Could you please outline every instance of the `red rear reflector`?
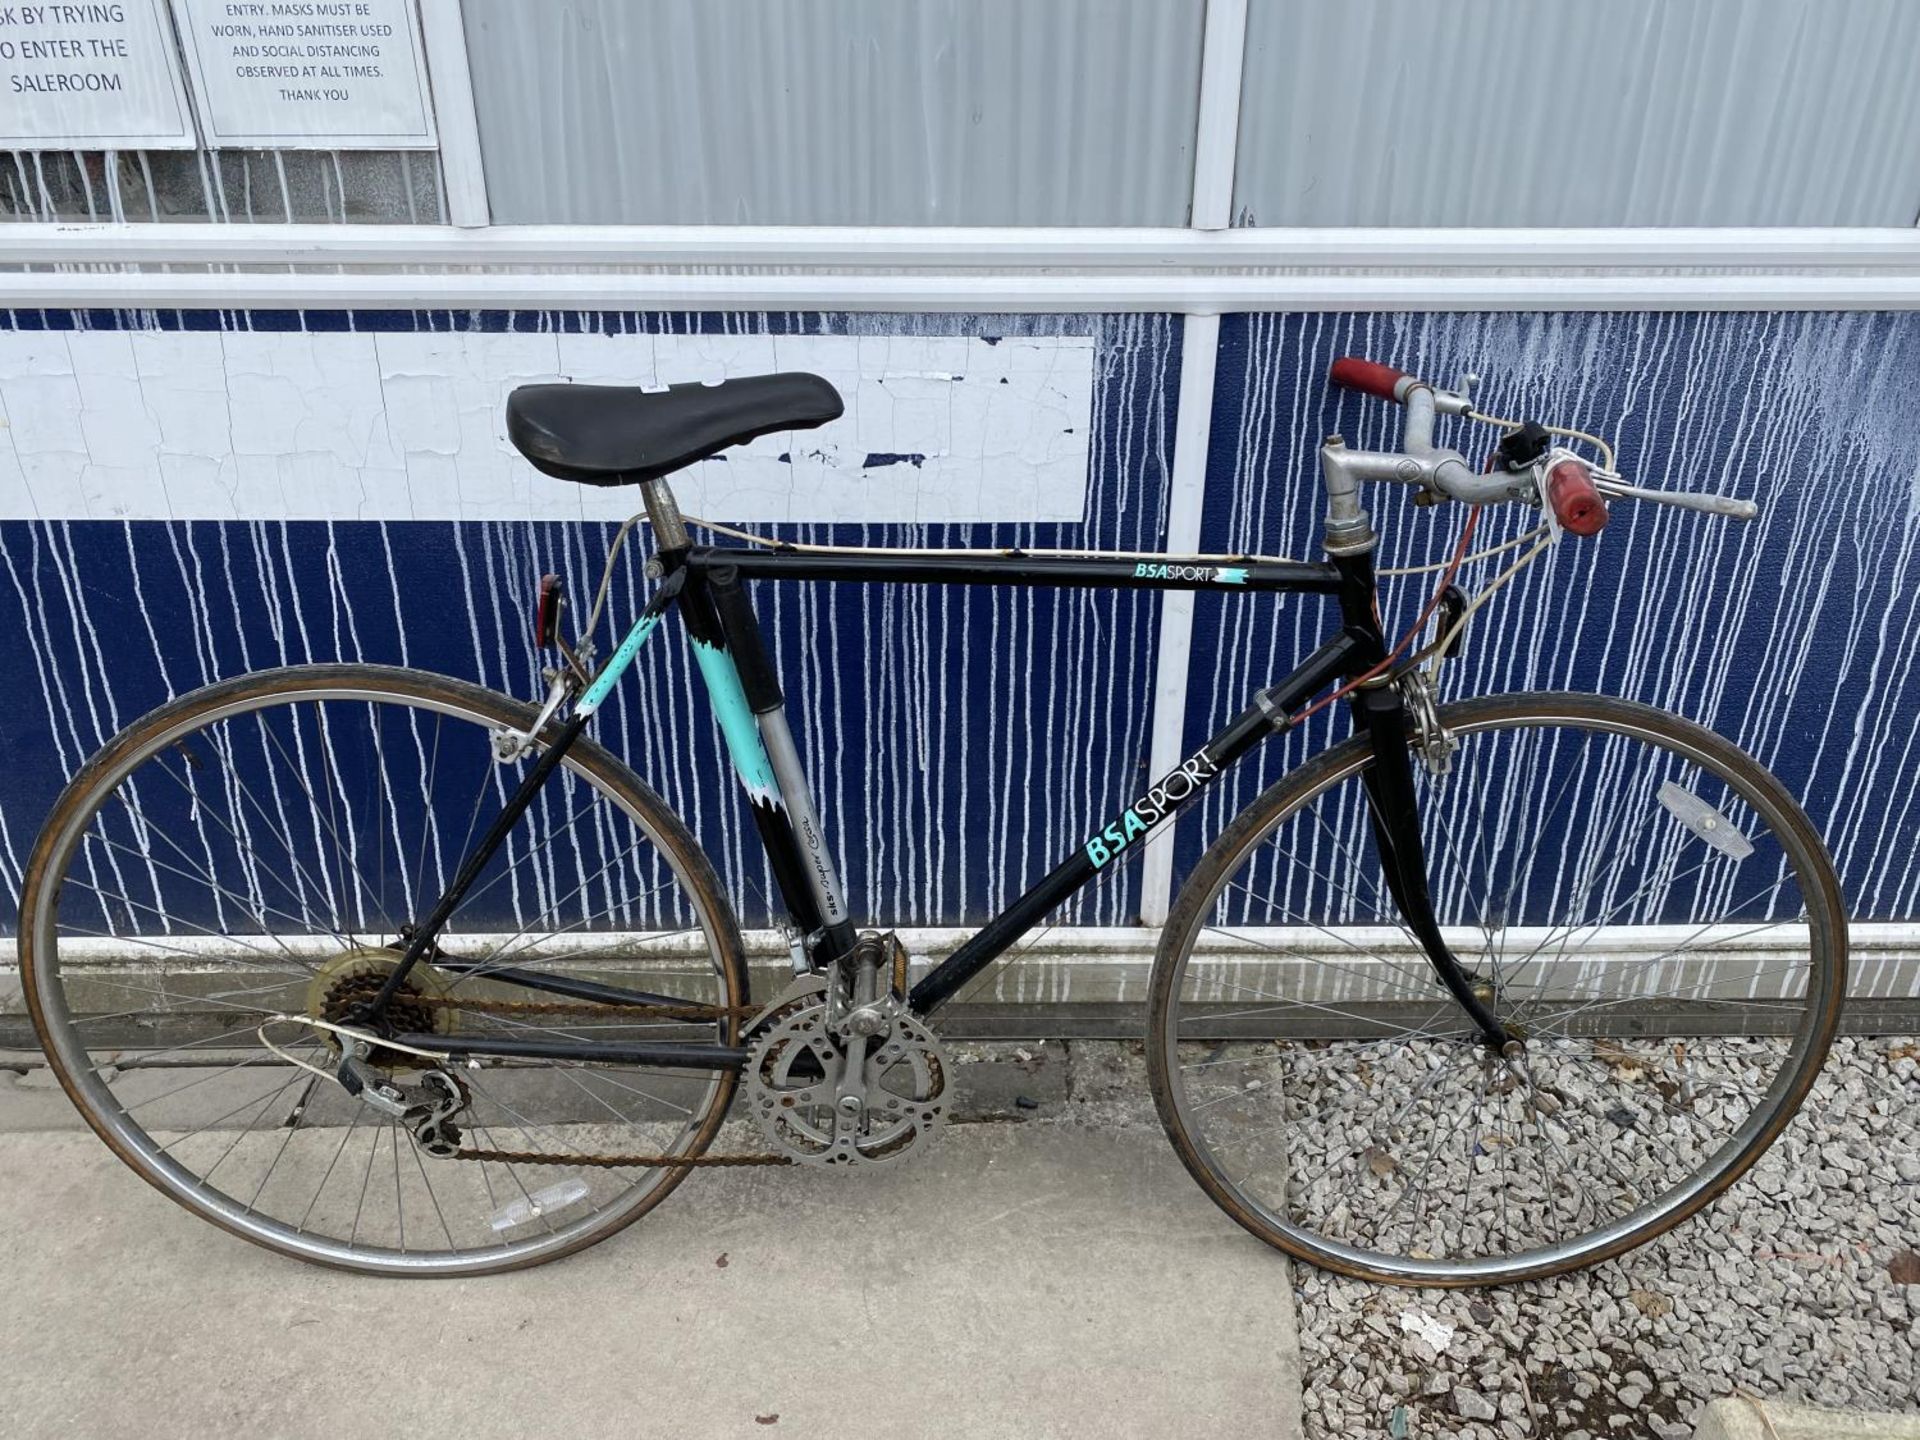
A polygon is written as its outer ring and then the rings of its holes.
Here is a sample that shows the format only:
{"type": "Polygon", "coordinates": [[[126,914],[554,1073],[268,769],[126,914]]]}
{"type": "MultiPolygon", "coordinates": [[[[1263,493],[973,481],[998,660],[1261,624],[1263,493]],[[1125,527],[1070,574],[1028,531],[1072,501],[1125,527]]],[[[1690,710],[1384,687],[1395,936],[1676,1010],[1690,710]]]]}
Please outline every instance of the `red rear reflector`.
{"type": "Polygon", "coordinates": [[[547,574],[540,579],[536,600],[533,631],[536,646],[549,647],[557,641],[560,614],[564,597],[563,586],[559,575],[547,574]]]}

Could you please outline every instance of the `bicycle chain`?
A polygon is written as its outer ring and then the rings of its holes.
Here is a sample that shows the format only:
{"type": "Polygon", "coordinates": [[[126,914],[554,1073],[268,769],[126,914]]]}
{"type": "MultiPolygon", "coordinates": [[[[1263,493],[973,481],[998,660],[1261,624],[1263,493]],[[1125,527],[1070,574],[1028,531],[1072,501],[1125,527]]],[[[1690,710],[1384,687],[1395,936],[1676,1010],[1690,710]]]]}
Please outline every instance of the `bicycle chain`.
{"type": "MultiPolygon", "coordinates": [[[[573,1015],[702,1020],[748,1018],[759,1013],[761,1006],[740,1006],[645,1004],[619,1005],[582,1001],[517,1001],[420,995],[413,998],[429,1008],[465,1010],[493,1014],[573,1015]]],[[[464,1146],[439,1158],[464,1161],[575,1166],[593,1168],[730,1168],[793,1165],[791,1157],[773,1154],[675,1156],[630,1154],[557,1154],[464,1146]]]]}
{"type": "Polygon", "coordinates": [[[750,1018],[760,1012],[762,1006],[751,1004],[736,1006],[685,1004],[615,1004],[585,1001],[526,1001],[492,1000],[452,995],[420,995],[409,997],[428,1008],[466,1010],[480,1013],[613,1016],[699,1020],[718,1020],[732,1018],[750,1018]]]}

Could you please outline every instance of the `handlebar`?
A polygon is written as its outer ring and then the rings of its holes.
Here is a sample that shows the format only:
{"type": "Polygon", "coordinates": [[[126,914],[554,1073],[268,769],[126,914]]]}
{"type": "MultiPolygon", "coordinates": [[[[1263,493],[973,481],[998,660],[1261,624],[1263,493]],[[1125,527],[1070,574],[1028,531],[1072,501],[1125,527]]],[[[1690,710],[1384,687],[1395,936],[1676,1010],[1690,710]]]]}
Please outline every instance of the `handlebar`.
{"type": "Polygon", "coordinates": [[[1399,402],[1404,398],[1400,386],[1419,384],[1415,377],[1376,362],[1349,356],[1333,360],[1328,377],[1333,384],[1358,390],[1389,401],[1399,402]]]}
{"type": "Polygon", "coordinates": [[[1592,536],[1608,523],[1607,497],[1643,499],[1736,519],[1754,519],[1759,509],[1753,502],[1723,496],[1643,489],[1565,449],[1554,449],[1531,465],[1512,470],[1496,467],[1477,472],[1459,452],[1434,445],[1432,435],[1436,414],[1474,415],[1469,394],[1438,389],[1417,377],[1376,362],[1352,356],[1337,358],[1329,368],[1329,382],[1404,405],[1408,415],[1401,453],[1350,452],[1337,438],[1322,448],[1322,462],[1335,522],[1349,514],[1357,515],[1356,481],[1389,480],[1418,484],[1447,497],[1473,505],[1518,499],[1550,508],[1560,527],[1575,535],[1592,536]]]}

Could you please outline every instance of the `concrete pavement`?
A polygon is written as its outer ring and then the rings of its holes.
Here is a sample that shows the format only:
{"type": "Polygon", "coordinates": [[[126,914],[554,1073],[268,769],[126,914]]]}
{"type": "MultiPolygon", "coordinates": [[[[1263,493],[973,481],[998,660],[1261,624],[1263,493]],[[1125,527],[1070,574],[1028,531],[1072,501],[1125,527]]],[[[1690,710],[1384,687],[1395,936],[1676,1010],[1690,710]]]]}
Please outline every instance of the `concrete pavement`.
{"type": "Polygon", "coordinates": [[[1716,1400],[1704,1408],[1694,1433],[1694,1440],[1920,1440],[1920,1416],[1867,1413],[1821,1409],[1742,1396],[1716,1400]]]}
{"type": "Polygon", "coordinates": [[[471,1281],[405,1282],[353,1278],[281,1259],[216,1231],[149,1190],[85,1130],[36,1128],[58,1117],[42,1101],[0,1093],[0,1376],[0,1426],[11,1436],[130,1433],[152,1436],[816,1436],[1027,1436],[1300,1435],[1300,1369],[1288,1267],[1213,1209],[1176,1163],[1143,1096],[1045,1106],[1044,1119],[953,1126],[919,1165],[866,1178],[793,1171],[703,1172],[632,1229],[577,1257],[518,1275],[471,1281]]]}

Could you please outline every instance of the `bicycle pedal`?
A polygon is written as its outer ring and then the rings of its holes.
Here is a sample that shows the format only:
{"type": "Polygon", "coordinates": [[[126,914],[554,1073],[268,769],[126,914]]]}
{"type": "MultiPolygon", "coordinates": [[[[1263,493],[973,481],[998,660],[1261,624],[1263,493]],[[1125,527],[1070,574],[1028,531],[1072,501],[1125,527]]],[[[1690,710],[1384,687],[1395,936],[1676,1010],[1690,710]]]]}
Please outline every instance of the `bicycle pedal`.
{"type": "Polygon", "coordinates": [[[904,1004],[908,998],[910,959],[909,953],[895,931],[888,931],[882,938],[882,943],[890,948],[891,958],[891,974],[890,989],[894,999],[904,1004]]]}

